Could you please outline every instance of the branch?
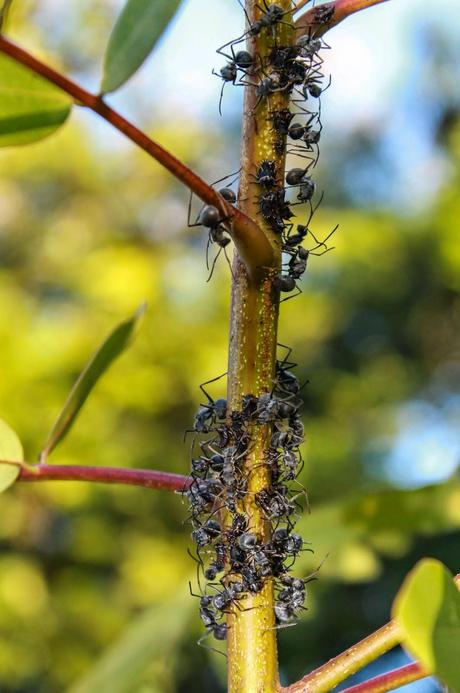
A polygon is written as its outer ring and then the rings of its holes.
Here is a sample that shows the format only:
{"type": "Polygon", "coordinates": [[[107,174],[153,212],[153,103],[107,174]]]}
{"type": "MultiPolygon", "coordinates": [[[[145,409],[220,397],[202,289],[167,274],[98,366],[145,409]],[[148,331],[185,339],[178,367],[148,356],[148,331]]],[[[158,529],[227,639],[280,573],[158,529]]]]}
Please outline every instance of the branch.
{"type": "Polygon", "coordinates": [[[47,65],[3,36],[0,36],[0,51],[35,72],[67,93],[80,105],[91,109],[151,156],[183,183],[205,203],[216,206],[231,223],[230,232],[236,247],[251,274],[258,268],[272,266],[275,259],[272,247],[263,230],[250,218],[228,203],[210,186],[184,164],[104,102],[101,96],[92,94],[68,78],[47,65]]]}
{"type": "Polygon", "coordinates": [[[342,693],[382,693],[390,691],[420,679],[424,678],[429,675],[418,663],[413,663],[378,676],[357,685],[344,689],[342,693]]]}
{"type": "Polygon", "coordinates": [[[299,681],[283,689],[284,693],[305,693],[309,692],[324,693],[330,690],[369,663],[398,644],[400,639],[396,623],[392,621],[381,628],[309,674],[299,681]]]}
{"type": "Polygon", "coordinates": [[[35,466],[23,464],[17,481],[27,482],[60,481],[83,481],[133,485],[154,489],[181,491],[187,489],[192,481],[190,477],[153,470],[106,467],[76,466],[70,465],[52,465],[40,464],[35,466]]]}
{"type": "MultiPolygon", "coordinates": [[[[389,0],[335,0],[312,8],[299,17],[295,23],[296,32],[303,34],[308,33],[310,30],[315,37],[321,37],[329,30],[354,13],[389,0]]],[[[296,4],[298,9],[306,5],[309,0],[302,0],[296,4]]]]}

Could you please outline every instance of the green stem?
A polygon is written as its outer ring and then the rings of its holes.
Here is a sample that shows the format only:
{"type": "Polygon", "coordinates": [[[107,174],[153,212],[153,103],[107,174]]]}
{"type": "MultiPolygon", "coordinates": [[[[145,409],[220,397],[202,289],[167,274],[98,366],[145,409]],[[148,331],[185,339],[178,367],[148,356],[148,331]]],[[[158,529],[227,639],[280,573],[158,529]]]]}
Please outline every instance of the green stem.
{"type": "MultiPolygon", "coordinates": [[[[256,276],[250,276],[240,257],[236,255],[233,266],[232,300],[230,324],[228,380],[228,400],[231,410],[240,409],[242,397],[247,394],[257,396],[272,390],[275,371],[279,306],[279,294],[274,283],[281,269],[281,253],[280,240],[260,216],[258,198],[261,192],[255,182],[256,169],[264,159],[274,161],[278,172],[279,184],[283,185],[285,156],[275,151],[275,137],[270,112],[288,106],[289,97],[281,92],[259,102],[253,87],[245,87],[241,165],[238,206],[247,217],[258,220],[273,250],[273,260],[265,265],[256,276]]],[[[274,693],[279,687],[273,580],[267,580],[261,593],[247,595],[240,609],[235,609],[228,619],[228,693],[274,693]]],[[[266,541],[270,538],[270,525],[255,502],[254,494],[269,486],[271,482],[268,467],[263,463],[271,434],[269,426],[254,426],[248,455],[245,464],[248,475],[248,493],[241,508],[249,519],[251,531],[266,541]]],[[[248,50],[262,61],[269,50],[268,31],[248,41],[248,50]]],[[[292,43],[294,31],[284,25],[276,29],[278,46],[292,43]]],[[[246,0],[246,11],[251,22],[261,16],[256,0],[246,0]]],[[[280,0],[285,9],[290,9],[290,0],[280,0]]]]}
{"type": "Polygon", "coordinates": [[[400,643],[400,636],[396,623],[392,621],[314,671],[290,686],[284,689],[285,693],[326,693],[371,662],[400,643]]]}

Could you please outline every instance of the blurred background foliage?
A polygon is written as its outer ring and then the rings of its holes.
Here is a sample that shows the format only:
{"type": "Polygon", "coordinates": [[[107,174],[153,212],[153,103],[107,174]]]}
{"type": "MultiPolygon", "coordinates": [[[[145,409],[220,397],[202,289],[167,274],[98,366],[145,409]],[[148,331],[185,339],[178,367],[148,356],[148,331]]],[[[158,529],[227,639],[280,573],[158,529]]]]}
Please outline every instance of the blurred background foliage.
{"type": "MultiPolygon", "coordinates": [[[[460,439],[460,240],[460,101],[451,83],[460,66],[458,46],[443,25],[414,19],[406,40],[411,46],[407,79],[388,98],[387,115],[339,128],[333,117],[330,132],[326,126],[319,178],[327,198],[314,220],[314,230],[321,238],[338,222],[334,251],[321,258],[311,257],[300,297],[283,304],[279,339],[292,347],[304,387],[305,466],[300,479],[307,489],[312,513],[301,520],[302,531],[316,553],[304,553],[298,568],[306,576],[328,556],[310,590],[309,609],[300,625],[280,632],[281,674],[291,681],[384,623],[402,577],[422,555],[438,556],[454,572],[460,571],[460,439]],[[398,143],[405,108],[409,116],[409,145],[425,146],[424,162],[411,171],[420,184],[409,201],[401,195],[406,167],[421,154],[398,143]]],[[[221,260],[209,285],[204,260],[204,232],[186,229],[187,193],[143,153],[137,152],[87,114],[75,114],[63,129],[44,143],[0,153],[0,413],[20,434],[32,463],[79,370],[110,329],[146,299],[150,307],[137,340],[99,384],[68,439],[52,457],[60,464],[126,465],[187,473],[190,443],[181,440],[200,399],[198,384],[225,372],[229,298],[229,267],[221,260]]],[[[222,658],[195,645],[200,632],[194,601],[186,596],[194,568],[188,554],[187,510],[180,497],[141,489],[55,482],[44,485],[18,485],[0,497],[0,688],[1,692],[126,691],[140,693],[224,690],[222,658]]],[[[175,103],[170,83],[155,110],[155,88],[149,94],[146,74],[165,85],[154,72],[144,71],[118,102],[158,140],[212,181],[238,167],[238,104],[226,93],[229,114],[220,123],[214,98],[212,110],[198,115],[175,103]]],[[[104,45],[120,3],[95,0],[59,2],[28,0],[15,6],[10,33],[90,85],[96,83],[104,45]]],[[[177,29],[185,38],[198,27],[186,20],[177,29]]],[[[222,395],[224,381],[211,386],[211,394],[222,395]]],[[[436,683],[425,683],[415,690],[439,690],[436,683]]],[[[377,8],[368,24],[369,32],[379,21],[377,8]]],[[[192,1],[198,18],[204,4],[192,1]]],[[[211,80],[205,67],[200,79],[211,80]]]]}

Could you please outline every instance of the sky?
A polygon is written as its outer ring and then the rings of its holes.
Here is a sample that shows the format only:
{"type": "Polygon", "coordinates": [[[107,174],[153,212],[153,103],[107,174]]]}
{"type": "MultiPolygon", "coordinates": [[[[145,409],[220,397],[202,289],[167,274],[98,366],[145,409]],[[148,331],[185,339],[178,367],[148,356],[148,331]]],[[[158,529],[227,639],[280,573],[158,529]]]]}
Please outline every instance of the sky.
{"type": "MultiPolygon", "coordinates": [[[[393,178],[388,184],[388,191],[377,190],[376,203],[394,205],[403,213],[418,212],[430,203],[449,171],[448,166],[433,145],[432,131],[436,114],[437,88],[426,68],[427,37],[434,31],[446,36],[456,47],[456,69],[460,67],[460,0],[437,0],[429,4],[424,0],[390,0],[350,17],[326,35],[332,50],[324,52],[326,74],[332,75],[332,85],[323,96],[322,105],[324,129],[322,143],[327,157],[327,147],[361,129],[371,132],[384,129],[383,154],[391,161],[393,178]]],[[[172,24],[150,58],[128,84],[107,100],[136,122],[145,123],[185,121],[212,133],[221,133],[238,128],[243,88],[225,87],[222,118],[217,114],[221,80],[211,72],[218,71],[226,61],[214,51],[218,47],[243,33],[243,16],[237,0],[184,0],[172,24]]],[[[105,124],[95,125],[97,138],[124,148],[128,144],[108,133],[105,124]]],[[[453,98],[460,99],[457,80],[451,75],[451,84],[444,87],[452,92],[453,98]]],[[[54,6],[58,15],[64,11],[52,0],[44,0],[43,15],[48,12],[47,4],[54,6]]],[[[89,75],[90,87],[97,89],[98,74],[89,75]]],[[[122,6],[121,0],[113,0],[114,9],[122,6]]]]}

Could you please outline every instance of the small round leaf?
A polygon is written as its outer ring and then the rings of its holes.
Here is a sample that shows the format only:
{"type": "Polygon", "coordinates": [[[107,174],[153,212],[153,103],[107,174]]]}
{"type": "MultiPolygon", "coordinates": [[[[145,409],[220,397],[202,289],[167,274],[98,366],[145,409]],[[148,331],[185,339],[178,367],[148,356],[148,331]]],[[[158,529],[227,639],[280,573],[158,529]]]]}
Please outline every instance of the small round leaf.
{"type": "Polygon", "coordinates": [[[436,674],[446,685],[456,691],[460,691],[460,593],[457,588],[452,575],[442,563],[434,559],[422,559],[407,576],[393,604],[393,615],[401,632],[403,644],[428,672],[436,674]]]}

